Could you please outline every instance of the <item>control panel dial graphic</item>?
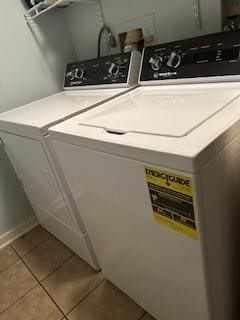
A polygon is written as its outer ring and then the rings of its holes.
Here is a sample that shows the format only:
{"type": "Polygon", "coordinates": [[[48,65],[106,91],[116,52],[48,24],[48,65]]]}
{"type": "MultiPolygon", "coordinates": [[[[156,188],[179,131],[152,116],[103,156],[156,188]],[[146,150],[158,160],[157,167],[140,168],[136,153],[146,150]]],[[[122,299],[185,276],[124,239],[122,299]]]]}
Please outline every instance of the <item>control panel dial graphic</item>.
{"type": "Polygon", "coordinates": [[[150,67],[151,65],[152,70],[157,71],[159,71],[161,68],[163,64],[163,58],[160,56],[154,56],[150,57],[149,61],[150,67]]]}
{"type": "Polygon", "coordinates": [[[195,79],[199,78],[201,82],[206,81],[208,77],[212,77],[214,81],[221,81],[223,76],[235,76],[238,82],[240,75],[240,60],[239,56],[240,42],[240,30],[229,32],[223,32],[187,39],[146,47],[144,51],[144,56],[142,60],[142,65],[140,78],[140,82],[150,81],[154,80],[158,81],[173,80],[183,80],[186,82],[191,82],[191,79],[195,79]]]}
{"type": "Polygon", "coordinates": [[[132,53],[123,53],[100,58],[77,62],[71,63],[67,65],[67,70],[66,70],[64,87],[67,88],[87,86],[95,85],[94,86],[100,85],[119,84],[127,83],[128,79],[128,75],[130,70],[130,64],[132,53]]]}
{"type": "Polygon", "coordinates": [[[171,67],[176,69],[177,68],[180,66],[181,62],[181,55],[177,53],[174,50],[172,53],[171,51],[169,58],[167,62],[167,66],[171,67]]]}
{"type": "Polygon", "coordinates": [[[86,73],[85,69],[81,68],[75,68],[67,72],[66,76],[69,80],[73,81],[74,80],[82,80],[84,77],[85,79],[86,73]]]}
{"type": "Polygon", "coordinates": [[[72,71],[68,71],[66,74],[66,78],[72,81],[72,79],[73,81],[75,77],[75,73],[74,70],[70,70],[72,71]]]}
{"type": "Polygon", "coordinates": [[[83,68],[78,69],[80,68],[76,68],[75,71],[75,78],[78,79],[82,79],[86,77],[86,70],[83,68]]]}
{"type": "Polygon", "coordinates": [[[115,76],[114,77],[118,75],[120,71],[120,66],[118,64],[112,63],[111,62],[110,68],[109,66],[108,72],[111,76],[115,76]]]}

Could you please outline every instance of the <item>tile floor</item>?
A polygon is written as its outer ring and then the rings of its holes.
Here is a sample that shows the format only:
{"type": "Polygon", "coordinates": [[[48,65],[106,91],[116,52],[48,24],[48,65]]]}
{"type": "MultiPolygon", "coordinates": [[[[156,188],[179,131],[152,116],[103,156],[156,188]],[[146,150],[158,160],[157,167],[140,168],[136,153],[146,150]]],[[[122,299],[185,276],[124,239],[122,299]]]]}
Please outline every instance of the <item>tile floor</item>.
{"type": "Polygon", "coordinates": [[[155,320],[145,312],[145,311],[109,282],[103,278],[101,272],[96,272],[70,250],[52,236],[40,226],[38,226],[0,251],[0,320],[59,320],[63,319],[78,320],[155,320]]]}

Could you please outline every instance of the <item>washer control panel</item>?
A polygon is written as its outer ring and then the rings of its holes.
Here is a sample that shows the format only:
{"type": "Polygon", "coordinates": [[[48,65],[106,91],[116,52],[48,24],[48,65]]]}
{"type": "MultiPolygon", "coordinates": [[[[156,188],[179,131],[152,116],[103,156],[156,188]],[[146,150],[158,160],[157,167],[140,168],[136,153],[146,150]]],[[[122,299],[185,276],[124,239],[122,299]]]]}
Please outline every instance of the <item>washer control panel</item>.
{"type": "Polygon", "coordinates": [[[132,53],[125,53],[123,54],[118,54],[91,60],[82,61],[68,64],[66,70],[65,77],[64,88],[70,88],[86,86],[93,86],[104,85],[119,84],[127,83],[130,69],[130,62],[132,58],[132,53]]]}
{"type": "Polygon", "coordinates": [[[236,75],[240,75],[240,31],[219,33],[180,41],[153,46],[145,48],[141,71],[140,82],[146,81],[179,79],[236,75]]]}

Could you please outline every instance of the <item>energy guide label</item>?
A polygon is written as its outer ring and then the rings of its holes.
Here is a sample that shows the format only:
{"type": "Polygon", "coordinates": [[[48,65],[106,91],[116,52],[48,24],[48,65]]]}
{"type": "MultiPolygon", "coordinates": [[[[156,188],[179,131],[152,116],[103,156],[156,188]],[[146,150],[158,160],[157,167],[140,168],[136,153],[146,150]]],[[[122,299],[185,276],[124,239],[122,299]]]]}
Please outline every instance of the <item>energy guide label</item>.
{"type": "Polygon", "coordinates": [[[157,167],[144,166],[145,170],[145,175],[151,200],[152,208],[155,220],[160,223],[177,231],[193,238],[197,240],[196,220],[195,222],[193,197],[192,182],[189,177],[175,174],[176,173],[169,172],[164,169],[157,167]]]}

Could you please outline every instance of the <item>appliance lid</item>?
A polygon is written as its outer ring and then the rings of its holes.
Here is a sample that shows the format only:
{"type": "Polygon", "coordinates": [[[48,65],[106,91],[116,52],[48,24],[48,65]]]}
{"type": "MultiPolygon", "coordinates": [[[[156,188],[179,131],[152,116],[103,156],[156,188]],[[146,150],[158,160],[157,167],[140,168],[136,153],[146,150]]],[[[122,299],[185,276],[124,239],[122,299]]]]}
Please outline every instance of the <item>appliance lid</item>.
{"type": "Polygon", "coordinates": [[[179,138],[187,135],[223,109],[239,95],[239,90],[221,90],[217,89],[207,90],[196,90],[192,89],[186,90],[181,90],[181,86],[174,90],[159,90],[159,87],[147,87],[134,90],[116,100],[107,103],[98,109],[92,110],[84,114],[80,117],[78,125],[99,128],[103,128],[106,132],[119,134],[130,133],[136,133],[179,138]]]}
{"type": "Polygon", "coordinates": [[[4,127],[13,128],[15,124],[27,127],[36,128],[46,128],[60,121],[87,110],[105,101],[128,90],[126,89],[121,88],[117,89],[106,89],[84,90],[80,90],[72,92],[62,92],[28,104],[24,106],[13,109],[0,114],[0,127],[4,127]]]}

